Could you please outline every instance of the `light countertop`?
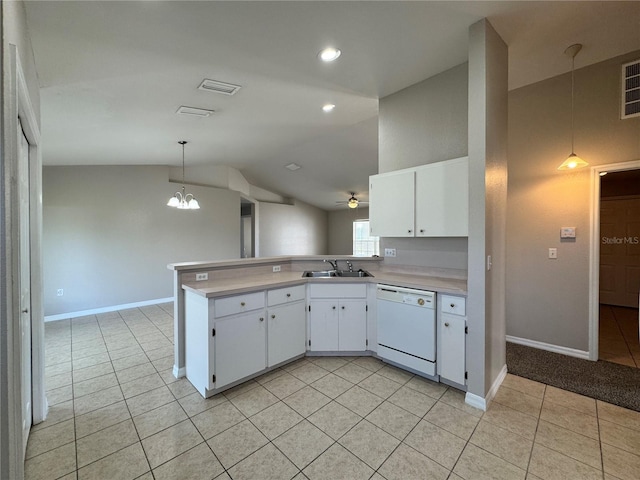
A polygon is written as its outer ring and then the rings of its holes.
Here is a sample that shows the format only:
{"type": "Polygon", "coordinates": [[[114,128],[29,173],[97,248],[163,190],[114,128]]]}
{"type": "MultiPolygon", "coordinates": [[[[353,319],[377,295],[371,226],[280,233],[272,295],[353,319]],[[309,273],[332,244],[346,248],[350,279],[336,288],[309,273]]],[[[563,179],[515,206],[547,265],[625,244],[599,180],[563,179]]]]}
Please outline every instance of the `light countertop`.
{"type": "Polygon", "coordinates": [[[300,271],[294,272],[286,271],[277,273],[248,275],[236,278],[213,279],[204,281],[186,283],[182,285],[183,289],[208,298],[213,298],[267,289],[310,283],[381,283],[389,285],[433,291],[440,293],[467,295],[467,280],[379,271],[372,272],[373,277],[351,278],[330,277],[326,278],[305,278],[300,271]]]}

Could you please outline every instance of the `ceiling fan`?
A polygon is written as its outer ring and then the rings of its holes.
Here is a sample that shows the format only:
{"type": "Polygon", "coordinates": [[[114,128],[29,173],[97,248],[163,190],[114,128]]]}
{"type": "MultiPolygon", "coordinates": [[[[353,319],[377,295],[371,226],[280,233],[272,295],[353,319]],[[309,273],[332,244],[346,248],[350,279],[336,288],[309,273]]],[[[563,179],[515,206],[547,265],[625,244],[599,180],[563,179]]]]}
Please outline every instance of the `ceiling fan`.
{"type": "Polygon", "coordinates": [[[344,201],[337,201],[336,204],[339,205],[347,205],[348,207],[353,209],[359,207],[357,206],[367,204],[370,202],[362,201],[358,200],[355,196],[355,192],[349,192],[351,196],[348,200],[344,201]]]}

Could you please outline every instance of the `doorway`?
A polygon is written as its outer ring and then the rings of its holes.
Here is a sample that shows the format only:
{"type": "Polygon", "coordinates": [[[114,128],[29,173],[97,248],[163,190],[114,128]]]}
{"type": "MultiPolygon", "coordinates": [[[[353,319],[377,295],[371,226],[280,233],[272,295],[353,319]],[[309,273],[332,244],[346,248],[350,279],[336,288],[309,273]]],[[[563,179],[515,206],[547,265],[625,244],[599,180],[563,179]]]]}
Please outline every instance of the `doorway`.
{"type": "Polygon", "coordinates": [[[255,203],[249,199],[241,198],[240,227],[240,258],[252,258],[256,256],[256,226],[255,217],[256,219],[255,203]]]}
{"type": "Polygon", "coordinates": [[[600,178],[600,254],[599,359],[634,367],[640,367],[640,344],[638,334],[638,297],[640,290],[640,169],[610,172],[600,178]]]}
{"type": "Polygon", "coordinates": [[[614,167],[610,169],[602,167],[598,173],[599,187],[597,213],[599,234],[597,240],[599,252],[597,257],[598,267],[598,299],[597,312],[598,342],[596,351],[598,359],[638,368],[640,367],[640,340],[639,333],[640,319],[638,307],[640,292],[640,169],[618,169],[614,167]]]}

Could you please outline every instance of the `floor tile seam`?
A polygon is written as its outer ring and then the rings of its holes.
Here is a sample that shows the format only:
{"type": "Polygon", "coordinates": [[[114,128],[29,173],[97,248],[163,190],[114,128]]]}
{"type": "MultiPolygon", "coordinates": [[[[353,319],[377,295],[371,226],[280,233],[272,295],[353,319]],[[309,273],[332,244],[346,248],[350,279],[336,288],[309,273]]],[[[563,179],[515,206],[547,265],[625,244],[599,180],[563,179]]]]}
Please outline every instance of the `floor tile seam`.
{"type": "MultiPolygon", "coordinates": [[[[26,456],[26,451],[25,454],[25,462],[28,461],[32,460],[44,454],[49,453],[58,448],[60,448],[69,445],[73,443],[75,444],[76,443],[75,434],[75,430],[74,432],[74,439],[60,444],[56,444],[56,446],[50,447],[45,450],[42,451],[35,455],[30,456],[26,456]]],[[[29,442],[31,439],[30,437],[29,442]]],[[[28,452],[28,447],[27,450],[28,452]]]]}
{"type": "Polygon", "coordinates": [[[88,395],[94,394],[106,388],[111,388],[119,384],[118,379],[114,372],[104,374],[88,379],[76,382],[71,381],[74,388],[74,400],[82,398],[88,395]],[[84,394],[76,397],[75,394],[76,383],[81,383],[90,381],[104,377],[108,376],[113,374],[117,383],[116,385],[112,385],[108,387],[102,387],[95,391],[84,394]]]}
{"type": "MultiPolygon", "coordinates": [[[[107,455],[97,459],[87,464],[80,467],[76,459],[76,474],[80,473],[80,470],[85,468],[96,463],[104,460],[134,445],[139,444],[141,447],[145,456],[146,461],[148,466],[148,470],[141,475],[144,475],[152,470],[150,464],[143,447],[142,443],[139,439],[138,441],[127,445],[107,455]]],[[[77,449],[76,447],[76,457],[77,455],[77,449]]]]}
{"type": "Polygon", "coordinates": [[[410,445],[403,440],[396,448],[397,449],[402,445],[427,458],[431,461],[435,463],[449,472],[448,478],[450,476],[468,444],[468,441],[466,442],[464,447],[461,450],[454,464],[451,468],[445,466],[425,453],[421,452],[414,447],[410,445]]]}
{"type": "MultiPolygon", "coordinates": [[[[538,431],[540,424],[541,419],[542,421],[541,414],[536,421],[536,425],[535,430],[533,434],[533,438],[531,439],[532,445],[529,453],[529,457],[527,463],[526,470],[527,476],[529,473],[533,454],[533,450],[535,445],[535,441],[537,437],[538,431]]],[[[548,385],[545,385],[543,391],[543,395],[542,399],[544,405],[544,401],[546,397],[548,385]]]]}
{"type": "MultiPolygon", "coordinates": [[[[520,410],[506,403],[501,402],[497,399],[494,398],[492,401],[502,406],[503,407],[510,408],[510,409],[527,416],[531,418],[535,418],[537,419],[541,417],[542,407],[542,403],[538,410],[538,414],[536,415],[531,414],[531,413],[520,410]]],[[[558,405],[562,406],[563,405],[557,404],[558,405]]]]}
{"type": "MultiPolygon", "coordinates": [[[[540,420],[550,423],[558,427],[563,428],[577,434],[579,434],[595,440],[599,440],[599,428],[598,421],[597,417],[590,416],[585,414],[595,421],[596,425],[598,428],[596,436],[591,436],[587,434],[583,433],[584,429],[579,431],[577,426],[576,428],[573,423],[565,424],[558,423],[556,416],[551,418],[542,414],[540,416],[540,420]]],[[[561,417],[564,418],[564,416],[561,417]]]]}
{"type": "Polygon", "coordinates": [[[604,472],[602,459],[602,455],[601,446],[602,442],[598,441],[598,447],[600,451],[600,467],[596,467],[583,461],[568,453],[560,451],[545,443],[540,441],[536,438],[533,442],[533,447],[537,446],[535,445],[541,446],[556,453],[583,465],[604,472]]]}
{"type": "MultiPolygon", "coordinates": [[[[165,427],[143,438],[141,435],[137,425],[134,418],[136,418],[164,407],[174,402],[172,402],[159,406],[135,416],[130,417],[132,421],[137,434],[140,441],[147,439],[157,434],[167,430],[173,427],[178,424],[191,419],[177,399],[173,401],[178,405],[185,416],[186,417],[173,424],[165,427]]],[[[195,425],[194,426],[199,433],[199,431],[195,425]]]]}
{"type": "Polygon", "coordinates": [[[619,445],[616,445],[610,442],[605,441],[601,439],[600,438],[599,442],[601,446],[606,445],[625,452],[630,454],[638,458],[638,459],[640,463],[640,454],[636,453],[640,450],[636,449],[638,448],[634,449],[631,447],[623,447],[619,445]]]}

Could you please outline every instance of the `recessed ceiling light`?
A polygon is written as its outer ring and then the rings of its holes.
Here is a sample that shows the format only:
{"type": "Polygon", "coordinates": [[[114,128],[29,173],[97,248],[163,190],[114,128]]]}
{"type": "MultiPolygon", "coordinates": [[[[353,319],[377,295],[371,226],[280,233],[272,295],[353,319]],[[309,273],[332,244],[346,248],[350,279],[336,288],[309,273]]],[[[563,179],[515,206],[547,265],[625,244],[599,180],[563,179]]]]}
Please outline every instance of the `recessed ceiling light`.
{"type": "Polygon", "coordinates": [[[213,110],[202,109],[194,107],[180,106],[176,113],[178,114],[199,117],[207,117],[211,116],[214,112],[213,110]]]}
{"type": "Polygon", "coordinates": [[[292,171],[295,171],[301,168],[301,166],[295,163],[292,163],[287,165],[284,167],[292,171]]]}
{"type": "Polygon", "coordinates": [[[334,47],[329,47],[320,51],[318,55],[321,60],[325,62],[330,62],[334,61],[341,55],[341,51],[338,49],[334,47]]]}
{"type": "Polygon", "coordinates": [[[325,104],[322,108],[324,112],[328,113],[334,110],[336,106],[333,104],[325,104]]]}

